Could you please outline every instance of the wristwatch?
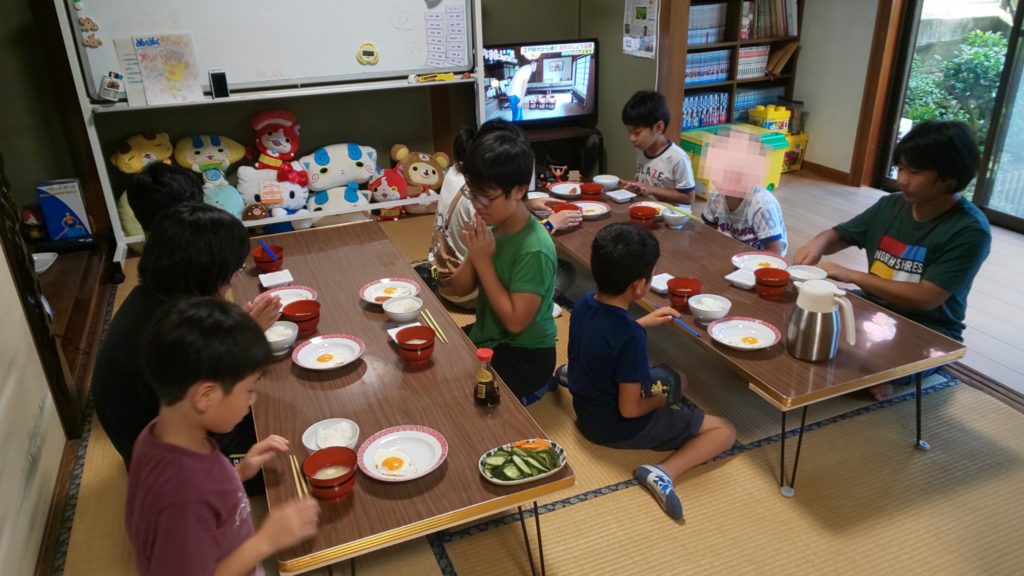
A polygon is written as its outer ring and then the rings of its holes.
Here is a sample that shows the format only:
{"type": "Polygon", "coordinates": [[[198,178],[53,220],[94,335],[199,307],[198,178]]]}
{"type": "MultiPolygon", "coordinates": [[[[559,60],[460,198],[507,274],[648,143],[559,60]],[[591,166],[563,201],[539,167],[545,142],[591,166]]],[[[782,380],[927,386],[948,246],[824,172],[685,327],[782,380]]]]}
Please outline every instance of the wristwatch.
{"type": "Polygon", "coordinates": [[[548,220],[544,220],[542,223],[545,228],[550,234],[554,234],[556,230],[556,229],[553,223],[548,220]]]}

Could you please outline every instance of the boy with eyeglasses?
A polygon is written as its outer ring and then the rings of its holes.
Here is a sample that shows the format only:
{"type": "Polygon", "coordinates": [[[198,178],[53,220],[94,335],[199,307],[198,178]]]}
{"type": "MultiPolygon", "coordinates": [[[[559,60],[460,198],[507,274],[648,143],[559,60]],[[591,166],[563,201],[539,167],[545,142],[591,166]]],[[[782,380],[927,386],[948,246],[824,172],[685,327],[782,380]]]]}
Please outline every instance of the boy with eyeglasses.
{"type": "Polygon", "coordinates": [[[482,125],[479,136],[470,145],[463,163],[467,194],[476,211],[475,217],[461,232],[469,256],[452,276],[452,290],[459,295],[467,295],[478,287],[477,320],[469,334],[475,345],[494,349],[492,366],[522,403],[528,405],[543,396],[554,368],[556,328],[551,314],[557,265],[555,249],[548,230],[532,216],[524,201],[531,179],[534,163],[534,155],[525,135],[512,124],[498,119],[482,125]]]}

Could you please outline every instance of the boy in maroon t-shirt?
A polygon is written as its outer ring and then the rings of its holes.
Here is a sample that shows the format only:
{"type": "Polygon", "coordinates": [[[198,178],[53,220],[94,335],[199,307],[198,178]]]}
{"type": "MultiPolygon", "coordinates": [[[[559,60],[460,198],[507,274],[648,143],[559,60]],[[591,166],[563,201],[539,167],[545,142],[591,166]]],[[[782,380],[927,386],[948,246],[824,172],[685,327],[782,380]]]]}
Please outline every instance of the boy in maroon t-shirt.
{"type": "Polygon", "coordinates": [[[300,499],[277,507],[257,533],[252,526],[250,504],[241,482],[255,475],[261,466],[279,453],[289,452],[288,440],[274,434],[253,445],[239,466],[233,468],[207,434],[229,432],[247,413],[256,396],[254,384],[272,357],[262,329],[240,307],[217,298],[191,298],[167,305],[144,337],[142,360],[147,378],[162,403],[157,418],[146,427],[136,441],[130,472],[125,520],[137,567],[142,576],[196,574],[236,575],[262,574],[262,559],[311,537],[317,530],[319,507],[313,499],[300,499]]]}

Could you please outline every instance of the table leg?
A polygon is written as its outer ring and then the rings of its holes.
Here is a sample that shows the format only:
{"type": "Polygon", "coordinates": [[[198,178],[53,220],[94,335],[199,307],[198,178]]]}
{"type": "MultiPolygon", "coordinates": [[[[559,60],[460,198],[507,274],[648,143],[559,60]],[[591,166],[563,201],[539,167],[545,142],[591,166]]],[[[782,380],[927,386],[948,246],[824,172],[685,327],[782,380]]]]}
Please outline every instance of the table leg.
{"type": "Polygon", "coordinates": [[[530,542],[524,517],[522,506],[518,506],[517,509],[519,514],[519,518],[522,530],[526,552],[528,556],[532,576],[537,576],[536,566],[535,566],[531,548],[530,547],[530,542]]]}
{"type": "Polygon", "coordinates": [[[534,501],[533,506],[538,543],[539,555],[540,559],[541,575],[546,576],[546,570],[540,523],[540,516],[536,500],[534,501]]]}
{"type": "Polygon", "coordinates": [[[915,448],[922,451],[926,451],[930,450],[930,444],[926,441],[922,439],[922,391],[923,375],[919,373],[914,376],[916,391],[916,437],[915,448]]]}
{"type": "Polygon", "coordinates": [[[801,422],[798,437],[798,442],[794,459],[792,473],[787,484],[785,462],[786,412],[782,412],[782,427],[780,445],[780,493],[785,497],[791,497],[795,495],[794,485],[799,462],[806,422],[806,417],[808,408],[806,405],[802,411],[801,422]]]}

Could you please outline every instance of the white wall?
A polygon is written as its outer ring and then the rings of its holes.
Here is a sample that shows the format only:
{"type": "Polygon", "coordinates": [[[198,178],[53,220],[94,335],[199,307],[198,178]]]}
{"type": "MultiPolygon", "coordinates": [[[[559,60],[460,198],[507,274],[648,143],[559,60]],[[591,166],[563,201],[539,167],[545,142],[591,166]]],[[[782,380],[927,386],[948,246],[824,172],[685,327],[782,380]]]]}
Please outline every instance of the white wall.
{"type": "Polygon", "coordinates": [[[65,440],[22,306],[6,260],[0,251],[0,332],[3,336],[0,345],[0,437],[4,445],[0,453],[0,570],[4,574],[33,574],[65,440]]]}
{"type": "Polygon", "coordinates": [[[878,0],[805,0],[800,50],[795,87],[795,99],[804,101],[807,118],[805,129],[811,135],[805,160],[844,172],[850,171],[877,9],[878,0]]]}

